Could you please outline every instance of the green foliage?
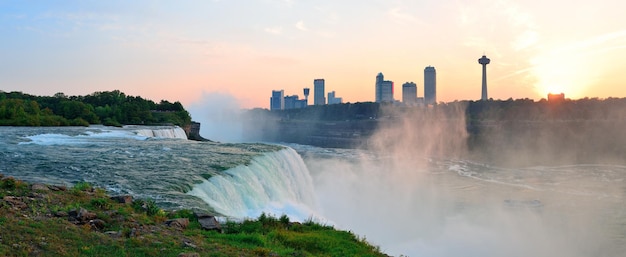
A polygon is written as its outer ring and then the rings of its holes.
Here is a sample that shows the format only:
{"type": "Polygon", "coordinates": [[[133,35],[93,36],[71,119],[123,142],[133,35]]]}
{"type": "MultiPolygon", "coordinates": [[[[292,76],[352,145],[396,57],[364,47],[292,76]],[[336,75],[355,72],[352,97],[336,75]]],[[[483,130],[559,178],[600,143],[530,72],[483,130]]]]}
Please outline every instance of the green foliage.
{"type": "Polygon", "coordinates": [[[93,189],[93,188],[91,184],[87,182],[77,182],[72,188],[72,190],[81,191],[88,191],[93,189]]]}
{"type": "Polygon", "coordinates": [[[12,177],[5,177],[7,178],[2,178],[0,181],[0,189],[11,190],[16,190],[21,192],[13,192],[14,194],[19,195],[23,194],[24,192],[27,188],[27,184],[22,181],[16,179],[12,177]]]}
{"type": "Polygon", "coordinates": [[[170,218],[185,218],[189,219],[190,222],[197,222],[198,220],[198,219],[192,210],[184,209],[170,213],[170,218]]]}
{"type": "Polygon", "coordinates": [[[133,202],[133,207],[135,210],[144,212],[149,216],[153,216],[157,215],[161,216],[165,216],[165,214],[163,210],[158,207],[155,201],[151,199],[145,200],[138,199],[134,201],[133,202]]]}
{"type": "Polygon", "coordinates": [[[52,97],[27,95],[20,92],[0,93],[0,125],[25,126],[86,126],[100,123],[111,126],[121,126],[125,124],[148,125],[171,124],[183,126],[191,124],[191,118],[180,102],[171,103],[163,99],[158,105],[152,101],[136,96],[128,96],[118,90],[104,92],[98,92],[85,96],[67,96],[62,93],[57,93],[52,97]]]}
{"type": "Polygon", "coordinates": [[[93,208],[99,209],[106,210],[110,209],[112,206],[108,198],[95,198],[95,199],[91,199],[90,203],[93,208]]]}

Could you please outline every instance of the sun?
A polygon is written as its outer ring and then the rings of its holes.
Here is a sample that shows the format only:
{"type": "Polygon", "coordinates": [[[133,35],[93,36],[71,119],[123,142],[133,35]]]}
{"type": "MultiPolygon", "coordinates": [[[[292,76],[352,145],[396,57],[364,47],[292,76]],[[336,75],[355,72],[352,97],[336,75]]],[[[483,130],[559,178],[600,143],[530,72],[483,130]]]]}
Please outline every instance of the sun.
{"type": "Polygon", "coordinates": [[[576,56],[562,56],[546,55],[548,56],[538,58],[533,61],[534,65],[531,71],[536,79],[535,89],[536,93],[544,97],[550,94],[557,94],[564,93],[570,97],[577,98],[582,97],[587,87],[591,84],[592,78],[590,72],[584,68],[585,63],[576,56]]]}

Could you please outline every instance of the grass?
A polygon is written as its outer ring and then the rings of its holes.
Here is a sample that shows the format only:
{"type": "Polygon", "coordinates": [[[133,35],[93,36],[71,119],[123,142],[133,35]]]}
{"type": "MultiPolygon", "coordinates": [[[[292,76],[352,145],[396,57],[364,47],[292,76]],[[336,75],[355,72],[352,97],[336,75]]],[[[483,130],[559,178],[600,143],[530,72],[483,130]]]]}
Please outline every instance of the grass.
{"type": "Polygon", "coordinates": [[[182,253],[197,253],[201,256],[386,256],[376,247],[371,245],[350,232],[336,230],[332,227],[317,223],[311,220],[301,223],[291,222],[287,216],[276,217],[264,214],[257,218],[236,222],[229,221],[222,224],[223,232],[201,230],[200,224],[191,210],[166,211],[161,209],[151,199],[135,199],[132,204],[126,205],[115,202],[102,190],[85,183],[78,183],[72,188],[57,187],[56,190],[31,190],[27,183],[11,178],[4,178],[0,173],[0,256],[177,256],[182,253]],[[96,214],[96,219],[104,220],[104,228],[97,228],[89,224],[74,224],[65,213],[82,208],[96,214]],[[163,221],[175,218],[187,218],[190,222],[188,227],[184,230],[166,226],[163,221]]]}

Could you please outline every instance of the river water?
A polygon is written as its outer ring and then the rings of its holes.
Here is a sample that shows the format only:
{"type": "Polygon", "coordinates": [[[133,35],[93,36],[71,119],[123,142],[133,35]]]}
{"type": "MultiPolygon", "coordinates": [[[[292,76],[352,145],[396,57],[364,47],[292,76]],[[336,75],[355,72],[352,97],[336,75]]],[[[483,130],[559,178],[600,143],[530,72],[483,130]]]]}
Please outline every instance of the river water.
{"type": "Polygon", "coordinates": [[[164,208],[199,208],[237,219],[258,216],[262,211],[278,215],[287,214],[294,220],[313,219],[355,232],[391,255],[427,256],[622,256],[626,249],[626,167],[614,165],[597,165],[537,166],[521,168],[504,168],[458,159],[410,157],[361,150],[329,149],[299,145],[243,144],[224,144],[188,141],[180,136],[181,130],[176,127],[133,127],[117,128],[93,126],[88,128],[36,128],[0,127],[0,173],[28,181],[70,185],[85,181],[104,188],[112,194],[130,194],[138,198],[153,198],[164,208]]]}

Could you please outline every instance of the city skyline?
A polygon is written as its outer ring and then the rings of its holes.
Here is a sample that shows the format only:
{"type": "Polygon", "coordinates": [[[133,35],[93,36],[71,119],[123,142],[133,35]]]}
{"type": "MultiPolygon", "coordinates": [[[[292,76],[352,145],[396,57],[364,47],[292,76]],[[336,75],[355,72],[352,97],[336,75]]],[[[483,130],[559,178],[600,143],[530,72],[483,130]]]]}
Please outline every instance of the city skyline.
{"type": "Polygon", "coordinates": [[[324,77],[343,98],[343,102],[373,102],[372,75],[381,71],[399,85],[407,81],[419,81],[423,63],[437,67],[437,101],[479,100],[481,82],[481,69],[475,59],[482,53],[497,61],[489,65],[489,98],[498,99],[519,98],[542,99],[549,93],[564,93],[571,99],[587,97],[626,97],[626,77],[621,70],[626,64],[626,18],[620,13],[626,3],[613,1],[571,3],[559,0],[548,3],[516,0],[467,2],[446,0],[410,2],[396,1],[348,1],[250,0],[244,5],[230,1],[195,1],[159,2],[142,0],[132,1],[81,2],[61,1],[2,1],[0,5],[0,90],[51,96],[60,91],[68,95],[86,95],[94,92],[116,90],[154,100],[180,101],[186,107],[219,97],[239,108],[269,108],[267,93],[278,88],[301,94],[302,87],[311,87],[311,78],[324,77]],[[556,11],[560,19],[553,19],[556,11]]]}

